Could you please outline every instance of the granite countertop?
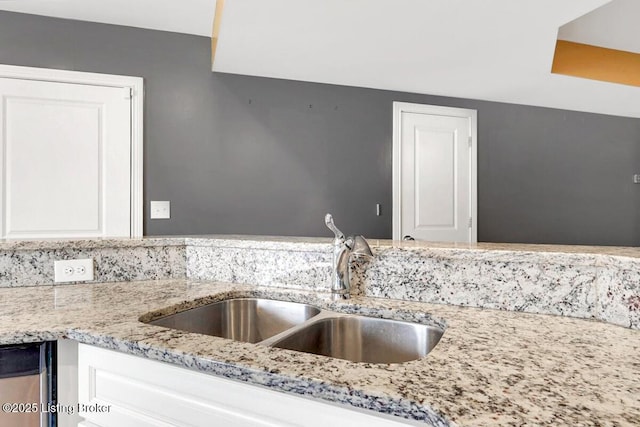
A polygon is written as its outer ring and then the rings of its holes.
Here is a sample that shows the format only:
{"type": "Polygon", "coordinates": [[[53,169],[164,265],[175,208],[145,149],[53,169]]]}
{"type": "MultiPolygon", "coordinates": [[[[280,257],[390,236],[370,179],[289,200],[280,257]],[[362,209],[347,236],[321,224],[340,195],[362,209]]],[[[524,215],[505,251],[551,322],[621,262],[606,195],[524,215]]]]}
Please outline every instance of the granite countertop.
{"type": "Polygon", "coordinates": [[[323,294],[309,292],[180,279],[154,281],[0,289],[0,344],[48,340],[66,337],[82,342],[176,364],[270,388],[424,421],[432,425],[489,426],[501,425],[638,426],[640,421],[640,332],[600,322],[552,316],[358,297],[346,302],[333,303],[323,294]],[[311,303],[328,309],[446,325],[443,339],[428,356],[418,361],[389,365],[362,364],[173,330],[140,323],[139,316],[158,309],[166,313],[220,299],[251,295],[311,303]]]}
{"type": "MultiPolygon", "coordinates": [[[[121,238],[63,239],[0,239],[0,251],[31,250],[47,250],[71,247],[78,248],[149,247],[158,246],[212,246],[255,247],[279,249],[316,250],[325,248],[332,243],[333,238],[315,237],[238,235],[181,235],[179,236],[150,236],[135,238],[125,237],[121,238]]],[[[384,248],[391,247],[409,249],[427,248],[440,249],[515,252],[538,252],[555,254],[559,253],[589,255],[603,255],[634,258],[640,258],[640,247],[593,246],[579,245],[528,244],[506,243],[463,243],[389,240],[385,239],[374,239],[368,238],[370,246],[384,248]]]]}

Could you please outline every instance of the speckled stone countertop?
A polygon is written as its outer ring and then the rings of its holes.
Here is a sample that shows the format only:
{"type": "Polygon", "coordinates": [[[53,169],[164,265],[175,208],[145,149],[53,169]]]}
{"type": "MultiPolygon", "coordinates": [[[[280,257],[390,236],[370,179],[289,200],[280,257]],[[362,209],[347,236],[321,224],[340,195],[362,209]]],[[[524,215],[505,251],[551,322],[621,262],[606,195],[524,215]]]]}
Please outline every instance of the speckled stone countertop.
{"type": "Polygon", "coordinates": [[[0,344],[45,340],[67,337],[82,342],[167,362],[278,390],[374,410],[439,426],[545,425],[550,426],[640,426],[640,332],[600,322],[552,316],[359,297],[346,302],[332,303],[326,295],[307,291],[253,287],[215,282],[197,282],[181,279],[154,281],[0,289],[0,344]],[[332,310],[446,325],[446,331],[441,341],[429,355],[421,360],[391,365],[362,364],[173,330],[141,323],[137,319],[146,313],[160,310],[164,313],[230,297],[251,295],[311,303],[332,310]]]}
{"type": "MultiPolygon", "coordinates": [[[[0,239],[0,250],[24,250],[53,249],[69,247],[82,248],[123,247],[176,246],[192,245],[197,246],[220,246],[278,248],[294,248],[304,250],[316,250],[330,244],[333,239],[318,237],[271,236],[237,235],[198,235],[186,236],[150,236],[138,238],[48,239],[0,239]]],[[[543,252],[577,254],[594,254],[640,258],[640,248],[630,247],[528,244],[500,243],[458,243],[411,241],[398,241],[382,239],[368,239],[371,246],[382,247],[419,248],[459,249],[487,251],[543,252]]]]}
{"type": "Polygon", "coordinates": [[[430,248],[453,249],[461,249],[485,251],[503,251],[526,252],[562,253],[571,254],[593,254],[632,257],[636,258],[640,257],[640,247],[597,246],[575,245],[533,244],[503,243],[487,243],[483,242],[475,243],[428,242],[422,241],[402,241],[369,239],[369,243],[375,246],[387,247],[391,246],[401,248],[430,248]]]}

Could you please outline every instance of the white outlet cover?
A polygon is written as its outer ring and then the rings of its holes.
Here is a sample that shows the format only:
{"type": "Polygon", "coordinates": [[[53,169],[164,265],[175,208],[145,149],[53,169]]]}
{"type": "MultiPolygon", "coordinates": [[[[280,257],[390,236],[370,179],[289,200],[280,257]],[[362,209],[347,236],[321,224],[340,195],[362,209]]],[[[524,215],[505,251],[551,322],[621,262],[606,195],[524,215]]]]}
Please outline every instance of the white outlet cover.
{"type": "Polygon", "coordinates": [[[90,281],[94,280],[94,267],[93,258],[87,259],[68,260],[60,261],[54,261],[54,283],[64,282],[90,281]]]}
{"type": "Polygon", "coordinates": [[[170,201],[150,201],[150,219],[170,219],[170,201]]]}

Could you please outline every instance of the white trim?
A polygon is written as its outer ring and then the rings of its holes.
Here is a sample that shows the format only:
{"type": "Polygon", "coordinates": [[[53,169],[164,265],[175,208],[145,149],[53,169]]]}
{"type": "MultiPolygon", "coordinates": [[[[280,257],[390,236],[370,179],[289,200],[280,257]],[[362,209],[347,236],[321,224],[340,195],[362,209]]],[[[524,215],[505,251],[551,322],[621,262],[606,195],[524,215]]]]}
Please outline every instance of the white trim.
{"type": "Polygon", "coordinates": [[[401,174],[401,113],[417,113],[433,115],[443,115],[470,118],[470,134],[472,138],[470,157],[470,198],[469,202],[472,224],[469,234],[469,241],[473,243],[477,242],[477,125],[477,110],[448,107],[402,102],[393,102],[392,172],[392,239],[397,240],[402,239],[401,232],[401,174]]]}
{"type": "Polygon", "coordinates": [[[472,226],[470,230],[471,234],[470,239],[470,243],[477,243],[478,236],[477,191],[477,148],[478,144],[477,131],[477,110],[468,109],[470,117],[470,133],[472,140],[471,139],[470,173],[470,215],[472,219],[472,226]]]}
{"type": "Polygon", "coordinates": [[[112,87],[130,88],[132,93],[131,112],[131,237],[143,237],[143,131],[144,85],[143,78],[139,77],[125,76],[52,69],[16,66],[0,64],[0,78],[12,78],[26,80],[33,80],[112,87]]]}

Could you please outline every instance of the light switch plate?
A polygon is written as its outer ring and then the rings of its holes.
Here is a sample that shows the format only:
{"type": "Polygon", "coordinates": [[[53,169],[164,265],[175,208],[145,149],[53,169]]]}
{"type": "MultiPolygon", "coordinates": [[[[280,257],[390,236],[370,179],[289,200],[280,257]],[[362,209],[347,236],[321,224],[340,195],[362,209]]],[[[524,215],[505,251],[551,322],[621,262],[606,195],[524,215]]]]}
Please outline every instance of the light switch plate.
{"type": "Polygon", "coordinates": [[[87,259],[68,260],[60,261],[54,261],[54,282],[65,282],[88,281],[94,280],[94,267],[93,258],[87,259]]]}
{"type": "Polygon", "coordinates": [[[150,219],[170,219],[170,201],[150,201],[150,219]]]}

